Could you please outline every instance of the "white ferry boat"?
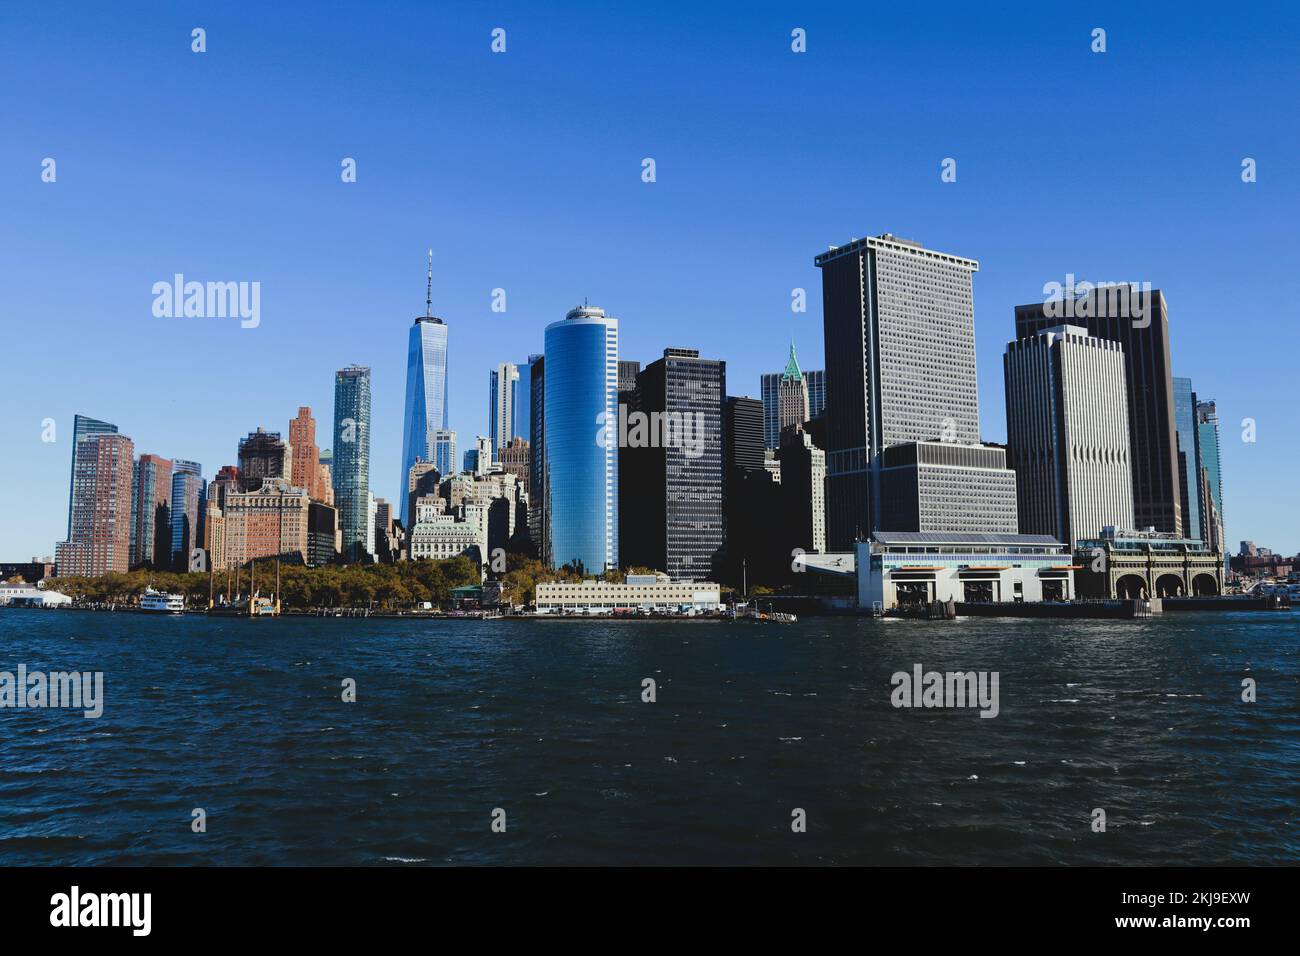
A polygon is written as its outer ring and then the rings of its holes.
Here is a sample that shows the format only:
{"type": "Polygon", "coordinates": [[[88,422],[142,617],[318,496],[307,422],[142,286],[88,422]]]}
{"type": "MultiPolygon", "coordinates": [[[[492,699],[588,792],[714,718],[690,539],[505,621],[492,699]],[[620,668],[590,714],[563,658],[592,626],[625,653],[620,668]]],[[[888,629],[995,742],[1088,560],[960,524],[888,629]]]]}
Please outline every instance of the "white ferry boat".
{"type": "Polygon", "coordinates": [[[145,612],[178,614],[183,613],[185,608],[183,595],[158,591],[147,587],[140,600],[140,609],[145,612]]]}

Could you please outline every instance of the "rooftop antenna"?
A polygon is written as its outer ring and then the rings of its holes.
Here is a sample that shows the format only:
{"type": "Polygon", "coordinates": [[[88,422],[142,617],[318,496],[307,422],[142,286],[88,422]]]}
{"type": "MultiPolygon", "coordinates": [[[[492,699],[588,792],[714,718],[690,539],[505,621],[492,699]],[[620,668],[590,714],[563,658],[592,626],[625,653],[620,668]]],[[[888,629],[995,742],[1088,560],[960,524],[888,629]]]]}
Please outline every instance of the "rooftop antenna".
{"type": "Polygon", "coordinates": [[[427,295],[426,300],[426,318],[432,318],[431,306],[432,294],[432,249],[429,247],[428,254],[427,295]]]}

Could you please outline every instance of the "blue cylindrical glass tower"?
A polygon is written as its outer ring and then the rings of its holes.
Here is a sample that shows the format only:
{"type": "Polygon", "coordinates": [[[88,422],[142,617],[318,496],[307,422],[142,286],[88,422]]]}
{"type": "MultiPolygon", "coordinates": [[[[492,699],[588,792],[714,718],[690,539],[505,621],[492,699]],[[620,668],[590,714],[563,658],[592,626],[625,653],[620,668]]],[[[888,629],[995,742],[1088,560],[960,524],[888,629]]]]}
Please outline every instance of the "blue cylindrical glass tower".
{"type": "Polygon", "coordinates": [[[618,474],[617,409],[618,323],[601,309],[586,306],[572,309],[564,320],[547,326],[544,337],[545,390],[544,414],[545,520],[547,525],[545,561],[555,568],[579,561],[588,574],[618,567],[618,474]]]}

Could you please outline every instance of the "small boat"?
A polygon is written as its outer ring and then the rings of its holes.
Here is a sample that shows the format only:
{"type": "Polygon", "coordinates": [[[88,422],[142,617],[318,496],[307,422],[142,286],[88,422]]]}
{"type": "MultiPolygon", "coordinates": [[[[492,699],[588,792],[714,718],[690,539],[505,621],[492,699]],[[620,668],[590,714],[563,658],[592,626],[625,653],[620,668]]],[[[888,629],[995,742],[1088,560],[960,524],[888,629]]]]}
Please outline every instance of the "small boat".
{"type": "Polygon", "coordinates": [[[141,611],[155,613],[180,614],[185,610],[184,596],[180,594],[168,593],[147,587],[140,599],[139,606],[141,611]]]}

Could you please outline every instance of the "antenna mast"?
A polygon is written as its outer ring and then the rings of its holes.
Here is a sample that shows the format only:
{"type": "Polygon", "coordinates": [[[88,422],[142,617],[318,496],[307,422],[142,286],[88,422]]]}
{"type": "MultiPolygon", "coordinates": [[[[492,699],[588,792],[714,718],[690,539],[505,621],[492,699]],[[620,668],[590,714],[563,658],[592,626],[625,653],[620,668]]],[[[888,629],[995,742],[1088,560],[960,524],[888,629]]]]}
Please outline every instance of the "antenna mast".
{"type": "Polygon", "coordinates": [[[431,247],[428,251],[427,295],[426,300],[426,318],[432,318],[431,306],[432,294],[432,250],[431,247]]]}

